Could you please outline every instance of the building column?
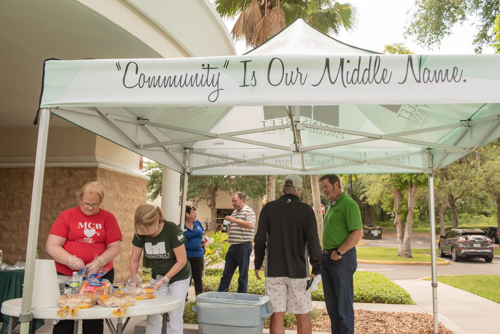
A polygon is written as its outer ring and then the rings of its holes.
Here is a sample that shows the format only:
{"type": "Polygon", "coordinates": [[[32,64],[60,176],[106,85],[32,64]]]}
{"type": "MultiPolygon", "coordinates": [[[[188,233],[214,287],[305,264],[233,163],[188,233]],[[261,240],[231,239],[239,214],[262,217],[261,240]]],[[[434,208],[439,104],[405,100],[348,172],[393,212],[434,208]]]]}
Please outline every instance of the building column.
{"type": "Polygon", "coordinates": [[[180,184],[181,174],[165,167],[163,167],[162,183],[161,206],[164,215],[166,220],[174,222],[176,224],[180,224],[179,209],[179,204],[180,184]]]}

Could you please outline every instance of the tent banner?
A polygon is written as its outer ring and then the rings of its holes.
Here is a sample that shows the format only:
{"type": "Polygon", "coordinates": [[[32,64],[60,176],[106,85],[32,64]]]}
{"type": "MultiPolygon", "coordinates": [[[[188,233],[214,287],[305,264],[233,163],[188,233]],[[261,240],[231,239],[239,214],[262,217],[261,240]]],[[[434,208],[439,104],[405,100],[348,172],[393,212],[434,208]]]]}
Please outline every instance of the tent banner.
{"type": "Polygon", "coordinates": [[[339,56],[311,55],[243,55],[237,56],[200,58],[80,60],[64,61],[50,60],[45,63],[44,83],[41,108],[63,106],[95,107],[104,106],[112,107],[133,106],[149,107],[166,106],[225,106],[260,105],[268,106],[291,105],[346,105],[395,104],[500,103],[500,57],[496,55],[343,55],[339,56]]]}

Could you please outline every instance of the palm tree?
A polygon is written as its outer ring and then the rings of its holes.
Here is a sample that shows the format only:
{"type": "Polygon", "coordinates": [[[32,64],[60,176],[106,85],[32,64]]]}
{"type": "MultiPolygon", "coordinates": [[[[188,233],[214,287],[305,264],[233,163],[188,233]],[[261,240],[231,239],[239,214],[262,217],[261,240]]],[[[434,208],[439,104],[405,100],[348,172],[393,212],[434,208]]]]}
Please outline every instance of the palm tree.
{"type": "Polygon", "coordinates": [[[298,18],[302,18],[317,29],[327,34],[338,34],[341,28],[351,31],[355,26],[356,9],[348,3],[343,4],[333,0],[220,0],[216,0],[214,3],[216,9],[223,18],[234,18],[239,15],[232,31],[232,35],[235,40],[240,40],[245,39],[247,47],[257,47],[283,29],[298,18]]]}

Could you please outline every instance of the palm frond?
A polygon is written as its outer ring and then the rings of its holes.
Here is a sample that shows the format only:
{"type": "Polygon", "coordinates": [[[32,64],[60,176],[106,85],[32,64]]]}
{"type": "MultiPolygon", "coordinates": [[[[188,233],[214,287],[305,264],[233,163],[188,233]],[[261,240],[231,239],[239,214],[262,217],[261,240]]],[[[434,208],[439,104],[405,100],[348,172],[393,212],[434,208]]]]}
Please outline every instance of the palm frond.
{"type": "MultiPolygon", "coordinates": [[[[269,34],[269,29],[270,23],[269,16],[265,15],[258,23],[253,34],[250,42],[252,47],[256,47],[260,45],[269,39],[270,35],[269,34]]],[[[248,38],[247,40],[247,45],[248,43],[248,38]]]]}
{"type": "Polygon", "coordinates": [[[247,41],[247,46],[252,44],[249,44],[249,39],[251,40],[257,25],[261,21],[262,17],[261,7],[259,1],[255,0],[250,3],[246,12],[245,21],[243,26],[243,30],[245,33],[247,41]]]}
{"type": "Polygon", "coordinates": [[[243,26],[244,28],[247,13],[246,13],[245,9],[243,9],[238,19],[234,25],[232,30],[231,33],[233,39],[235,40],[239,40],[243,38],[244,33],[243,26]]]}
{"type": "Polygon", "coordinates": [[[275,7],[270,11],[269,16],[270,23],[269,28],[269,37],[271,37],[275,35],[286,27],[285,14],[285,13],[282,9],[278,7],[275,7]]]}
{"type": "Polygon", "coordinates": [[[213,2],[213,4],[217,12],[219,13],[222,18],[232,18],[236,17],[236,15],[246,8],[246,0],[217,0],[213,2]]]}

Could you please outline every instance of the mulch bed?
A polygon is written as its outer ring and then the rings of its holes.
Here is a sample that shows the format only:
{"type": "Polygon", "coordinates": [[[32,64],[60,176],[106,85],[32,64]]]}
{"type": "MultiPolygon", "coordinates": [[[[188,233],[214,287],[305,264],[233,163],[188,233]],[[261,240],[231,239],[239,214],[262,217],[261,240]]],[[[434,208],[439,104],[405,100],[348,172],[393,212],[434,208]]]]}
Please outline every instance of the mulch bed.
{"type": "MultiPolygon", "coordinates": [[[[356,334],[395,334],[403,333],[434,334],[433,317],[426,313],[394,312],[386,312],[362,310],[355,310],[355,330],[356,334]]],[[[313,332],[326,332],[331,333],[330,320],[328,316],[327,311],[323,309],[321,315],[313,321],[313,332]]],[[[439,333],[446,334],[452,334],[454,333],[439,323],[439,333]]],[[[296,326],[287,329],[295,330],[296,326]]]]}

